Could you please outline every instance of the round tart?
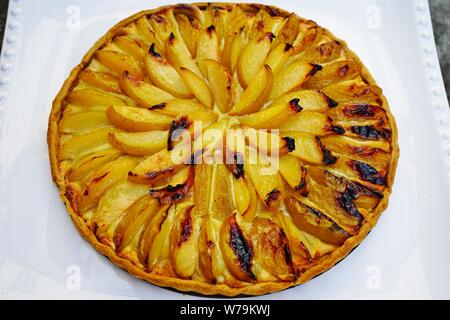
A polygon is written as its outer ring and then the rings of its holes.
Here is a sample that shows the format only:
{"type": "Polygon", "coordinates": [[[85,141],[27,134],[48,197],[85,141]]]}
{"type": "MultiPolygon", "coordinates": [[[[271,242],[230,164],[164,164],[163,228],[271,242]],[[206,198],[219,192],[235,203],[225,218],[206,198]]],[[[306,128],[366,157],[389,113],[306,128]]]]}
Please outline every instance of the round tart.
{"type": "Polygon", "coordinates": [[[315,23],[274,7],[255,4],[200,3],[169,6],[138,13],[120,22],[99,39],[70,74],[54,101],[49,121],[48,140],[52,172],[71,217],[81,234],[100,252],[135,276],[157,285],[205,294],[238,295],[256,295],[277,291],[303,283],[332,267],[360,243],[371,229],[388,203],[398,158],[397,130],[386,99],[370,74],[346,44],[315,23]]]}

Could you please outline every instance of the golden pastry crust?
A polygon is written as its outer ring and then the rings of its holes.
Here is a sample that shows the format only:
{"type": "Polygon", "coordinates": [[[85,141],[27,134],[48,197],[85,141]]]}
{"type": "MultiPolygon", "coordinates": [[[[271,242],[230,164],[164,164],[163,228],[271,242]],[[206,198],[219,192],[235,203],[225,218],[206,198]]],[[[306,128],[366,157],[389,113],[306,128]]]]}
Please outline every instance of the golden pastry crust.
{"type": "MultiPolygon", "coordinates": [[[[64,175],[59,154],[61,136],[58,130],[58,125],[62,117],[66,99],[68,95],[77,84],[80,73],[88,67],[96,53],[116,36],[122,32],[125,27],[142,17],[172,9],[176,6],[166,6],[159,8],[140,12],[118,23],[113,27],[101,38],[95,44],[86,54],[78,65],[72,70],[55,99],[49,119],[48,132],[48,145],[53,179],[61,190],[60,194],[75,225],[83,237],[88,241],[100,252],[106,256],[115,264],[137,277],[159,286],[170,287],[183,291],[191,291],[207,295],[222,295],[226,296],[247,295],[260,295],[285,289],[305,282],[329,269],[351,252],[364,238],[375,225],[382,212],[386,209],[394,180],[399,152],[397,140],[397,130],[394,118],[390,112],[387,100],[384,96],[380,96],[380,104],[386,113],[390,135],[390,155],[385,176],[385,187],[379,192],[383,195],[369,215],[367,215],[357,232],[348,238],[340,245],[330,252],[309,264],[305,270],[301,272],[297,278],[292,281],[285,281],[243,282],[237,281],[237,286],[233,287],[225,283],[214,283],[178,277],[171,271],[164,275],[148,272],[144,269],[123,256],[119,256],[112,247],[99,241],[93,229],[79,213],[78,203],[79,191],[74,188],[64,175]]],[[[376,85],[375,81],[356,55],[348,49],[345,42],[336,38],[328,31],[321,28],[324,32],[324,36],[337,41],[344,50],[347,58],[352,60],[361,67],[360,75],[368,85],[376,85]]],[[[286,17],[290,14],[276,7],[258,5],[248,5],[248,7],[271,11],[276,14],[286,17]]],[[[218,6],[233,7],[236,4],[214,3],[218,6]]],[[[192,4],[197,7],[209,5],[205,3],[192,4]]]]}

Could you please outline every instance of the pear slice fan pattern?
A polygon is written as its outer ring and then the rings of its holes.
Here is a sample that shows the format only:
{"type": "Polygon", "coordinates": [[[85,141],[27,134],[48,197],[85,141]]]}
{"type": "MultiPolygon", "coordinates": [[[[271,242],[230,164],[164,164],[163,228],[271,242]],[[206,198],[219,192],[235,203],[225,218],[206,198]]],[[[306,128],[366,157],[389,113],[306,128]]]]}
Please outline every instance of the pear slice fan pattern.
{"type": "Polygon", "coordinates": [[[362,241],[387,206],[398,158],[397,130],[386,99],[366,68],[344,42],[313,22],[275,7],[255,4],[200,3],[169,6],[141,12],[117,24],[100,39],[73,70],[55,99],[49,121],[48,139],[52,174],[72,219],[80,232],[97,250],[130,273],[153,284],[209,295],[257,295],[277,291],[306,282],[336,264],[362,241]],[[177,155],[183,148],[191,150],[190,156],[177,155]]]}

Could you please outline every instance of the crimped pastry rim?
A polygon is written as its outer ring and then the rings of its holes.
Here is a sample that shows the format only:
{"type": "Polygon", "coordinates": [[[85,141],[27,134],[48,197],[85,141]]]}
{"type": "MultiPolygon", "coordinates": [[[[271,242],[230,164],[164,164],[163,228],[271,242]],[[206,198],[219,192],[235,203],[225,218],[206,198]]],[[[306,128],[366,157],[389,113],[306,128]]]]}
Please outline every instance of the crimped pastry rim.
{"type": "MultiPolygon", "coordinates": [[[[399,154],[398,133],[395,121],[390,111],[389,105],[384,95],[381,96],[384,108],[388,117],[392,137],[391,144],[392,149],[387,176],[386,186],[383,192],[383,197],[374,209],[372,215],[365,219],[357,234],[349,238],[339,247],[312,265],[293,282],[280,282],[272,281],[253,284],[238,288],[234,288],[224,284],[211,284],[192,280],[169,277],[148,273],[136,266],[130,261],[117,255],[115,251],[100,242],[86,224],[82,217],[77,214],[71,199],[71,189],[59,172],[58,159],[57,155],[59,142],[58,123],[61,116],[60,112],[65,98],[75,84],[79,74],[88,64],[96,52],[116,35],[121,28],[144,16],[176,6],[176,4],[141,11],[117,23],[104,34],[89,50],[84,56],[79,64],[73,68],[53,101],[48,124],[47,140],[53,181],[60,187],[60,196],[64,202],[71,218],[81,235],[98,251],[107,257],[115,264],[136,277],[158,286],[169,287],[186,292],[194,292],[206,295],[234,296],[239,295],[261,295],[280,291],[306,282],[331,268],[346,256],[361,243],[377,222],[383,211],[387,208],[395,177],[399,154]]],[[[354,52],[349,49],[345,41],[337,38],[325,28],[321,27],[326,35],[340,42],[347,53],[361,68],[361,75],[372,85],[377,85],[373,77],[354,52]]],[[[257,6],[264,6],[275,9],[284,14],[289,14],[287,11],[274,6],[262,4],[251,4],[257,6]]],[[[217,5],[238,5],[239,3],[216,2],[217,5]]],[[[206,5],[208,3],[191,3],[196,6],[206,5]]]]}

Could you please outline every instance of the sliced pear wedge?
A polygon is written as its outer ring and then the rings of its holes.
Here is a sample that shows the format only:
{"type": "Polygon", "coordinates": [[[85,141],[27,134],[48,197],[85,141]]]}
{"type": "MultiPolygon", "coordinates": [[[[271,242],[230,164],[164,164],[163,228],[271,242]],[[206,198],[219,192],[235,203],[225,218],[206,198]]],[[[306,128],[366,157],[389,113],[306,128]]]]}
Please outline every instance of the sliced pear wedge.
{"type": "Polygon", "coordinates": [[[156,51],[154,43],[149,48],[149,53],[144,61],[145,63],[146,70],[151,80],[159,87],[177,97],[182,98],[192,98],[193,94],[189,88],[185,83],[177,71],[161,54],[156,51]]]}
{"type": "Polygon", "coordinates": [[[192,114],[203,111],[206,113],[210,112],[195,100],[175,99],[168,102],[163,103],[152,106],[148,109],[170,116],[191,115],[192,114]]]}
{"type": "Polygon", "coordinates": [[[279,128],[281,132],[292,131],[303,132],[315,135],[323,135],[332,132],[333,128],[338,132],[338,127],[332,127],[331,123],[331,119],[325,114],[311,111],[304,110],[296,114],[289,119],[283,124],[279,128]]]}
{"type": "Polygon", "coordinates": [[[298,275],[295,271],[293,263],[291,251],[288,238],[283,230],[275,223],[269,219],[265,218],[256,218],[253,222],[250,234],[251,239],[254,246],[255,254],[255,258],[264,268],[266,270],[279,279],[285,281],[291,281],[296,279],[298,275]]]}
{"type": "Polygon", "coordinates": [[[143,44],[140,41],[135,38],[134,38],[127,36],[116,36],[114,39],[113,43],[118,46],[121,50],[133,57],[136,61],[142,61],[146,53],[146,49],[145,51],[143,44]]]}
{"type": "Polygon", "coordinates": [[[166,178],[173,174],[186,164],[179,160],[174,153],[178,151],[175,149],[169,151],[166,149],[162,149],[162,150],[150,156],[141,162],[133,169],[129,172],[128,177],[129,180],[136,183],[147,184],[152,184],[156,182],[161,179],[166,178]]]}
{"type": "Polygon", "coordinates": [[[336,245],[341,245],[345,240],[351,236],[348,232],[343,229],[332,219],[320,211],[305,204],[294,198],[290,197],[285,200],[286,207],[295,225],[300,229],[322,240],[322,241],[336,245]]]}
{"type": "Polygon", "coordinates": [[[85,132],[90,131],[97,129],[111,126],[104,112],[81,112],[70,115],[67,115],[61,119],[58,125],[58,131],[61,133],[68,133],[77,135],[85,132]]]}
{"type": "Polygon", "coordinates": [[[224,113],[229,111],[230,107],[234,100],[234,92],[232,86],[232,79],[227,69],[222,65],[216,61],[207,59],[204,62],[207,72],[207,76],[210,88],[215,101],[218,106],[219,110],[224,113]]]}
{"type": "Polygon", "coordinates": [[[240,225],[239,226],[235,213],[227,217],[223,222],[220,231],[220,246],[223,256],[223,258],[228,269],[237,279],[247,282],[252,282],[256,281],[256,277],[252,270],[252,268],[254,261],[254,254],[252,246],[248,238],[244,233],[240,225]]]}
{"type": "Polygon", "coordinates": [[[276,99],[292,90],[301,86],[305,82],[319,71],[321,70],[322,66],[303,62],[304,61],[299,61],[290,65],[284,70],[274,77],[272,89],[269,96],[270,101],[276,99]]]}
{"type": "Polygon", "coordinates": [[[198,234],[201,220],[196,215],[192,214],[192,207],[177,215],[176,219],[172,228],[169,239],[170,245],[170,257],[176,273],[183,278],[188,278],[192,276],[196,268],[198,260],[198,234]]]}
{"type": "Polygon", "coordinates": [[[238,118],[240,123],[243,125],[257,129],[274,129],[278,128],[289,119],[296,114],[302,111],[303,109],[299,104],[299,99],[294,99],[286,103],[274,104],[258,112],[251,114],[241,116],[238,118]]]}
{"type": "Polygon", "coordinates": [[[254,78],[264,65],[271,48],[272,42],[275,36],[271,32],[264,34],[261,37],[251,40],[247,45],[240,56],[238,63],[238,73],[240,82],[243,87],[247,87],[252,82],[254,78]]]}
{"type": "Polygon", "coordinates": [[[68,102],[73,103],[71,104],[79,105],[87,107],[102,106],[119,105],[127,105],[127,103],[116,95],[100,90],[92,88],[86,88],[82,89],[77,89],[70,92],[68,96],[68,102]]]}
{"type": "Polygon", "coordinates": [[[103,49],[96,52],[96,58],[106,67],[110,70],[114,72],[117,76],[121,76],[126,70],[132,75],[137,77],[143,80],[144,72],[140,63],[130,55],[116,51],[103,49]]]}
{"type": "Polygon", "coordinates": [[[206,28],[200,31],[198,42],[197,46],[196,59],[200,67],[202,74],[207,78],[207,68],[204,62],[206,60],[213,60],[218,61],[220,60],[219,53],[219,44],[217,35],[216,30],[214,25],[211,25],[206,28]]]}
{"type": "MultiPolygon", "coordinates": [[[[134,76],[127,72],[125,72],[122,77],[120,83],[121,88],[141,107],[151,107],[151,106],[167,102],[176,98],[171,94],[157,87],[140,80],[134,76]]],[[[113,103],[109,105],[118,105],[113,103]]]]}
{"type": "Polygon", "coordinates": [[[183,67],[179,70],[181,76],[188,87],[193,93],[197,100],[201,102],[206,108],[212,109],[214,101],[209,88],[205,81],[190,70],[183,67]]]}
{"type": "Polygon", "coordinates": [[[87,69],[80,73],[79,78],[83,81],[90,85],[99,89],[111,92],[121,94],[121,89],[119,83],[119,78],[111,74],[102,72],[98,72],[88,69],[87,69]]]}
{"type": "Polygon", "coordinates": [[[101,242],[113,248],[114,248],[114,244],[113,240],[115,229],[119,223],[121,218],[126,210],[136,201],[145,195],[148,190],[147,186],[140,185],[131,183],[125,180],[125,181],[119,183],[108,190],[101,199],[95,212],[92,219],[96,227],[95,233],[101,242]]]}
{"type": "Polygon", "coordinates": [[[265,64],[269,65],[272,70],[274,76],[278,74],[282,69],[288,60],[293,50],[293,48],[291,44],[287,43],[282,43],[278,45],[270,52],[265,62],[265,64]]]}
{"type": "Polygon", "coordinates": [[[142,108],[118,106],[112,106],[108,108],[106,113],[109,121],[118,128],[133,132],[137,131],[160,130],[168,130],[173,119],[171,117],[154,111],[147,110],[142,108]]]}
{"type": "Polygon", "coordinates": [[[190,52],[188,48],[184,42],[180,37],[177,37],[172,33],[167,40],[165,45],[167,57],[168,59],[177,70],[183,67],[190,70],[200,77],[203,76],[196,62],[192,57],[190,52]]]}
{"type": "Polygon", "coordinates": [[[231,115],[240,115],[248,113],[252,113],[258,111],[265,102],[268,95],[271,89],[272,85],[272,72],[270,68],[266,65],[262,67],[253,80],[241,95],[229,113],[231,115]]]}
{"type": "Polygon", "coordinates": [[[109,134],[109,142],[118,149],[125,153],[132,155],[141,156],[147,156],[155,153],[167,147],[168,135],[168,131],[147,131],[145,132],[114,132],[109,134]]]}
{"type": "Polygon", "coordinates": [[[264,158],[259,154],[257,154],[254,160],[250,155],[250,149],[245,158],[244,171],[251,181],[256,190],[261,201],[268,208],[276,208],[279,204],[283,196],[284,189],[284,185],[278,173],[278,168],[274,166],[275,160],[268,158],[264,158]]]}
{"type": "Polygon", "coordinates": [[[79,207],[81,211],[94,207],[105,193],[109,189],[119,182],[126,179],[128,172],[138,164],[136,160],[127,156],[123,156],[115,160],[104,165],[95,171],[85,185],[81,194],[79,207]]]}

